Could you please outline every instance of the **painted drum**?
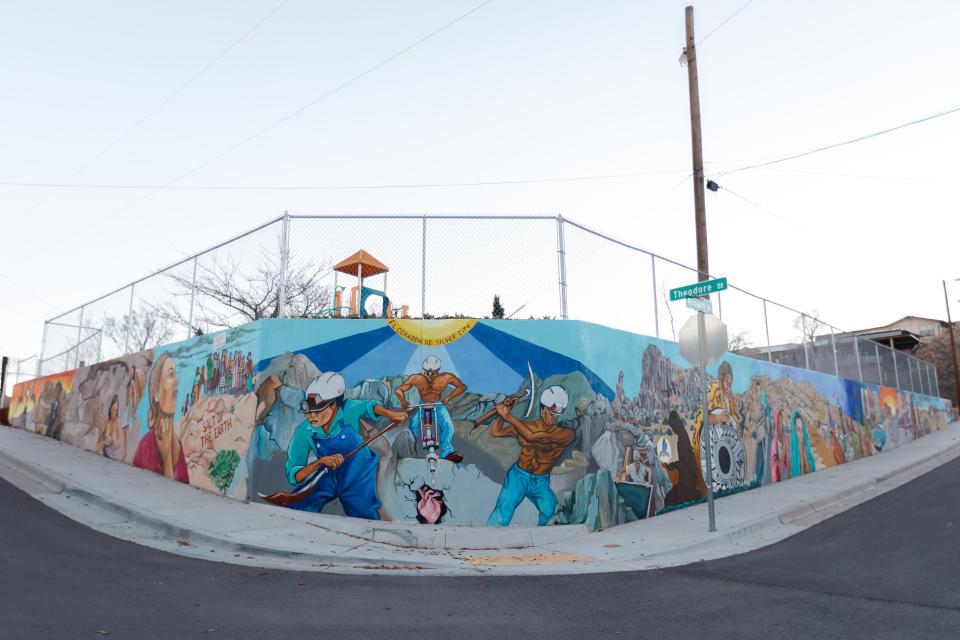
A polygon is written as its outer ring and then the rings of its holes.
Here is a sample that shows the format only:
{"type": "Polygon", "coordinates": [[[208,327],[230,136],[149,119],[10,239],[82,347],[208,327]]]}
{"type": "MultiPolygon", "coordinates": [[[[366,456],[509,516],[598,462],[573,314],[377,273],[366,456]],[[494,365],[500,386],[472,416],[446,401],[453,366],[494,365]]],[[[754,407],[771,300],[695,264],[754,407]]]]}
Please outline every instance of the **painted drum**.
{"type": "MultiPolygon", "coordinates": [[[[746,462],[745,449],[738,430],[734,424],[730,422],[710,426],[711,452],[713,460],[713,492],[732,489],[746,485],[746,462]]],[[[707,472],[705,442],[701,441],[700,449],[701,467],[704,478],[708,477],[707,472]]]]}

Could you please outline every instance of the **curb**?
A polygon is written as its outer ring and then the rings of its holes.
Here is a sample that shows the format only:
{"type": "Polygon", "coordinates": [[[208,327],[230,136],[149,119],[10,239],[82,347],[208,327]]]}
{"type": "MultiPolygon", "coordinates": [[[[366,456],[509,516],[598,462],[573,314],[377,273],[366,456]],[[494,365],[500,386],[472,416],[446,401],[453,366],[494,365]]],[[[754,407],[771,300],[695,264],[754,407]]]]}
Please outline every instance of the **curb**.
{"type": "MultiPolygon", "coordinates": [[[[341,556],[330,554],[307,553],[239,542],[199,529],[191,529],[153,515],[119,498],[108,499],[97,493],[85,489],[81,484],[32,464],[14,458],[4,450],[0,448],[0,464],[8,467],[49,489],[53,493],[81,500],[92,506],[147,528],[158,537],[173,543],[214,547],[225,552],[249,556],[253,554],[263,557],[328,567],[351,567],[362,569],[384,565],[383,557],[361,555],[341,556]]],[[[451,566],[438,564],[425,566],[425,562],[392,559],[389,564],[400,568],[422,570],[449,570],[451,566]]],[[[363,542],[374,542],[365,538],[363,542]]]]}
{"type": "Polygon", "coordinates": [[[583,536],[589,533],[584,525],[566,525],[555,527],[516,526],[500,528],[480,527],[467,525],[417,526],[408,526],[403,523],[366,520],[288,510],[282,510],[278,515],[276,507],[253,501],[247,503],[253,508],[309,525],[378,543],[403,548],[434,550],[470,551],[496,549],[523,549],[558,543],[583,536]]]}
{"type": "MultiPolygon", "coordinates": [[[[796,524],[801,520],[816,513],[824,515],[817,522],[828,519],[834,515],[830,508],[844,502],[850,497],[865,494],[878,487],[906,476],[913,476],[896,485],[903,484],[955,458],[960,457],[960,436],[954,443],[906,466],[895,469],[819,499],[799,503],[743,523],[731,529],[711,534],[707,534],[678,546],[644,556],[645,560],[674,556],[689,551],[707,551],[780,527],[794,527],[803,530],[815,523],[796,524]]],[[[848,506],[850,508],[875,496],[864,496],[864,500],[848,506]]],[[[897,487],[891,487],[876,494],[882,494],[897,487]]],[[[800,532],[796,531],[784,537],[800,532]]]]}
{"type": "MultiPolygon", "coordinates": [[[[288,511],[250,501],[244,504],[261,512],[355,539],[358,543],[343,553],[301,551],[250,543],[202,528],[193,528],[154,513],[119,497],[89,490],[81,481],[16,457],[0,447],[0,464],[48,490],[145,528],[148,540],[140,544],[209,560],[286,569],[327,570],[335,572],[384,573],[414,575],[461,574],[476,575],[484,573],[458,552],[473,550],[541,549],[586,536],[586,528],[581,525],[547,528],[524,527],[488,530],[456,525],[416,528],[394,524],[288,511]],[[391,553],[389,559],[364,545],[378,545],[414,554],[408,560],[391,553]],[[200,551],[228,554],[211,557],[200,551]],[[167,545],[149,543],[151,537],[167,545]],[[242,556],[254,562],[236,559],[242,556]]],[[[676,565],[744,552],[792,535],[834,515],[903,484],[951,460],[960,456],[960,431],[955,431],[942,447],[918,458],[896,460],[897,467],[889,470],[876,469],[880,474],[822,497],[777,509],[716,533],[705,532],[678,545],[648,554],[609,561],[592,557],[581,573],[596,573],[598,563],[624,570],[676,565]],[[781,535],[768,536],[764,542],[729,553],[730,546],[779,528],[781,535]],[[715,555],[711,552],[725,547],[728,552],[715,555]]],[[[520,573],[498,570],[492,575],[516,575],[520,573]]],[[[548,573],[571,573],[568,566],[548,573]]],[[[727,499],[750,500],[741,494],[727,499]]],[[[850,463],[849,469],[872,458],[850,463]]],[[[128,540],[108,530],[101,532],[128,540]]],[[[230,500],[241,506],[245,501],[230,500]]]]}
{"type": "MultiPolygon", "coordinates": [[[[867,492],[874,488],[900,478],[912,475],[916,477],[953,459],[960,456],[960,438],[951,445],[914,462],[866,480],[856,485],[816,500],[805,502],[780,510],[777,515],[781,523],[789,525],[803,517],[819,512],[828,511],[830,507],[842,502],[852,496],[867,492]]],[[[908,482],[911,478],[903,481],[908,482]]]]}

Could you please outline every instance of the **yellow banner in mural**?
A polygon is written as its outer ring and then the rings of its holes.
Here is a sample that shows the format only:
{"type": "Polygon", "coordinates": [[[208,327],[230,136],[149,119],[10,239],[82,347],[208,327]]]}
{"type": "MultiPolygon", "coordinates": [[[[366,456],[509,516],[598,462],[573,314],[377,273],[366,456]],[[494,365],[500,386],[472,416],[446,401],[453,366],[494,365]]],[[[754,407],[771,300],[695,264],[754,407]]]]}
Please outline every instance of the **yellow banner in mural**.
{"type": "Polygon", "coordinates": [[[420,346],[442,346],[454,342],[468,333],[476,323],[476,319],[465,319],[424,320],[408,319],[388,319],[388,324],[398,335],[413,344],[420,346]]]}

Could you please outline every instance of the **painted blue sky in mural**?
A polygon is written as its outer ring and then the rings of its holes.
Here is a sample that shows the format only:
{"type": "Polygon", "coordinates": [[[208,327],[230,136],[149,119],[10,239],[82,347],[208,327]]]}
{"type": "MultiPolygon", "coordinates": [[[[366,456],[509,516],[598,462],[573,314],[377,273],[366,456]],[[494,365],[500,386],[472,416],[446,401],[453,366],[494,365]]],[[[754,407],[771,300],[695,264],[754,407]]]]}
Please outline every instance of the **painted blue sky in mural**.
{"type": "MultiPolygon", "coordinates": [[[[442,347],[428,347],[416,345],[400,337],[388,326],[381,326],[368,331],[303,348],[295,352],[305,356],[321,370],[341,372],[350,388],[367,379],[379,379],[391,375],[408,375],[420,371],[423,359],[432,354],[441,358],[442,370],[457,374],[470,389],[479,392],[496,392],[508,394],[516,391],[527,376],[528,363],[539,378],[580,371],[587,377],[595,391],[613,399],[614,392],[596,373],[578,361],[479,322],[463,337],[442,347]]],[[[262,370],[277,353],[257,363],[257,370],[262,370]]],[[[323,334],[317,331],[318,338],[323,334]]]]}

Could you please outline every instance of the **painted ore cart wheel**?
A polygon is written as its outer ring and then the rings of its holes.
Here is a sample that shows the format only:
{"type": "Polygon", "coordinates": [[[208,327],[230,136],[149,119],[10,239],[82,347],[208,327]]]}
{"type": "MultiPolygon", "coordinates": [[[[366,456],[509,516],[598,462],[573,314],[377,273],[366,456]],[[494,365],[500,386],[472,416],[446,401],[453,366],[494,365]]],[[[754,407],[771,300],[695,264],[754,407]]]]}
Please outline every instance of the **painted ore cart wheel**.
{"type": "MultiPolygon", "coordinates": [[[[745,484],[746,474],[746,459],[744,446],[736,426],[729,422],[710,426],[711,452],[713,460],[713,488],[714,492],[736,488],[745,484]]],[[[706,452],[705,442],[701,441],[700,450],[701,470],[705,479],[707,476],[706,452]]]]}

